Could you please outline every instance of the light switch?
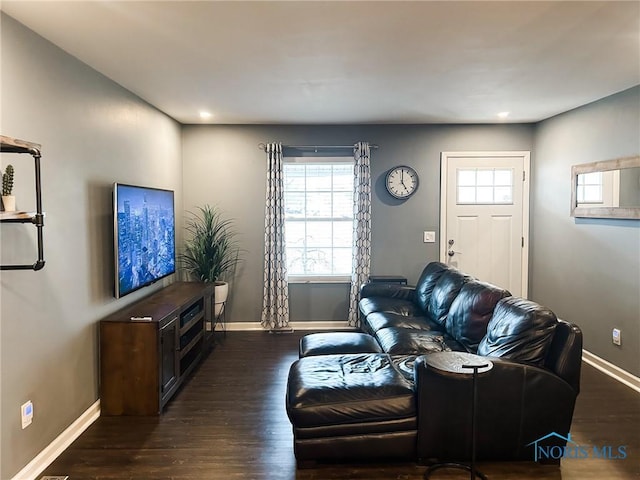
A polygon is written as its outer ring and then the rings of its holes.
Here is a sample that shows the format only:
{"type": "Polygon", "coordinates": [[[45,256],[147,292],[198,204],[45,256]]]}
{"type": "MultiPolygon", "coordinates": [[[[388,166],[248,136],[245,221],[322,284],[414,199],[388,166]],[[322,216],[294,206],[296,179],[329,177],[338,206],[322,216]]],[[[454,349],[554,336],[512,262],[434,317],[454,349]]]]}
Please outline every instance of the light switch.
{"type": "Polygon", "coordinates": [[[621,330],[617,328],[614,328],[612,331],[612,338],[613,344],[620,346],[621,344],[621,330]]]}
{"type": "Polygon", "coordinates": [[[423,242],[426,243],[435,243],[435,232],[433,231],[424,231],[423,234],[423,242]]]}

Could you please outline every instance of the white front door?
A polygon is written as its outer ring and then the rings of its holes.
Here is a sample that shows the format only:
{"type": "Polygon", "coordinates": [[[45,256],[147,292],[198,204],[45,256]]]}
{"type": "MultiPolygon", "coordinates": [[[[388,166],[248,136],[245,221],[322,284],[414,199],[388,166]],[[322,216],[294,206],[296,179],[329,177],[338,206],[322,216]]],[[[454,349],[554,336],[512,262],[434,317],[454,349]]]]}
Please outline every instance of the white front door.
{"type": "Polygon", "coordinates": [[[441,260],[479,279],[508,289],[513,295],[527,297],[528,255],[528,224],[529,196],[528,179],[530,156],[529,152],[442,152],[442,162],[441,237],[440,254],[441,260]]]}

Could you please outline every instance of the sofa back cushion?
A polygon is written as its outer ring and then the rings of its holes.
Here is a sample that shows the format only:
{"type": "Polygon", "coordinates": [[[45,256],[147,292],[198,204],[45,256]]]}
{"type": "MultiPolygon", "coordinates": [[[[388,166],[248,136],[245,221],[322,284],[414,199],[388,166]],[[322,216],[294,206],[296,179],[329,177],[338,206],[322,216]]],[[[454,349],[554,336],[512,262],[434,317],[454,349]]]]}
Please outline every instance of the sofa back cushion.
{"type": "Polygon", "coordinates": [[[479,344],[477,351],[478,355],[504,357],[512,360],[540,366],[544,366],[547,352],[552,342],[557,322],[555,314],[547,308],[529,300],[518,297],[506,297],[499,301],[495,308],[493,316],[488,325],[486,335],[479,344]]]}
{"type": "Polygon", "coordinates": [[[425,267],[416,284],[415,291],[415,301],[424,313],[428,310],[428,305],[435,285],[443,273],[449,270],[449,268],[446,264],[439,262],[431,262],[425,267]]]}
{"type": "Polygon", "coordinates": [[[501,299],[511,295],[507,290],[490,284],[478,281],[469,281],[463,285],[459,293],[451,305],[445,324],[446,331],[466,348],[470,352],[475,353],[480,342],[487,333],[487,326],[493,315],[495,307],[501,299]]]}
{"type": "Polygon", "coordinates": [[[472,277],[468,276],[453,268],[449,268],[440,275],[432,290],[426,310],[427,317],[433,321],[444,327],[447,315],[451,305],[464,284],[472,280],[472,277]]]}

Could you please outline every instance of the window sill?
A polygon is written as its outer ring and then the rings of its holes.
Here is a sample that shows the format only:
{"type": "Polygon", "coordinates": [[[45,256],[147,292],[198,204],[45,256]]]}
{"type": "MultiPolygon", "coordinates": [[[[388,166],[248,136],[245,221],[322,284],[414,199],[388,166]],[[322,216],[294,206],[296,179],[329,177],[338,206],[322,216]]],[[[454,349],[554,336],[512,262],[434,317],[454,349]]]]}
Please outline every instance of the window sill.
{"type": "Polygon", "coordinates": [[[351,284],[351,279],[347,276],[289,276],[288,281],[289,284],[351,284]]]}

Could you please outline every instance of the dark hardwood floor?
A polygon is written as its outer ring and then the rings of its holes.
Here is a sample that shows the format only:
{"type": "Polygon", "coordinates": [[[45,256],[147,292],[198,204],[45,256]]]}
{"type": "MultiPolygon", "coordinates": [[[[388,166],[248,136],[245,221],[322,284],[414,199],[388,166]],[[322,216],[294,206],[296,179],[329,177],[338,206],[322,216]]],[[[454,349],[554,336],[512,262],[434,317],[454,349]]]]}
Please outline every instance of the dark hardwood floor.
{"type": "MultiPolygon", "coordinates": [[[[316,480],[345,479],[379,480],[388,479],[419,480],[426,468],[412,463],[323,465],[297,471],[292,449],[292,435],[284,404],[285,387],[289,366],[297,357],[297,348],[300,337],[308,332],[297,332],[290,334],[272,334],[261,332],[228,332],[174,399],[170,401],[161,417],[101,417],[68,448],[43,474],[48,475],[69,475],[70,480],[91,479],[174,479],[179,480],[214,479],[316,480]]],[[[571,432],[572,440],[581,445],[626,446],[626,459],[563,459],[561,467],[539,465],[533,462],[483,463],[478,466],[491,480],[521,479],[566,480],[640,478],[640,395],[585,364],[583,368],[582,391],[578,399],[571,432]]],[[[464,472],[440,470],[433,479],[468,479],[464,472]]]]}

